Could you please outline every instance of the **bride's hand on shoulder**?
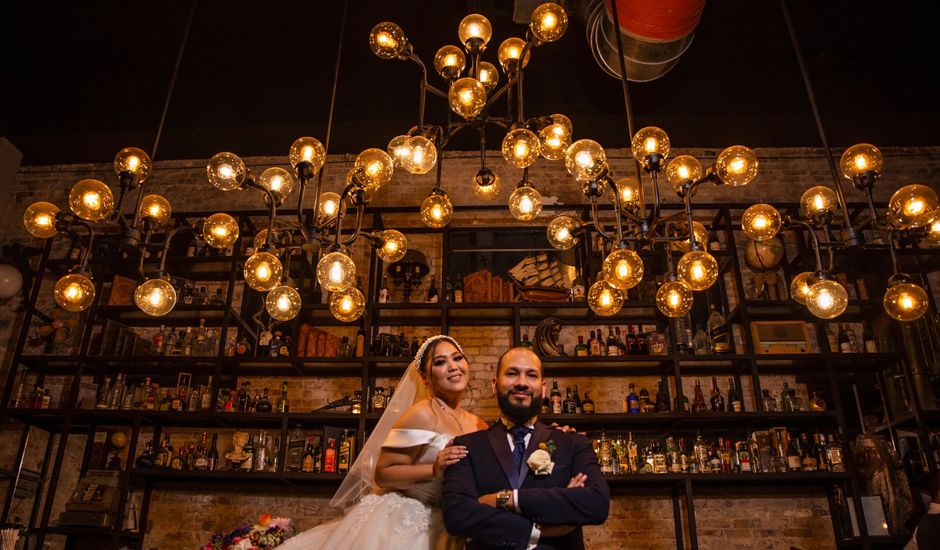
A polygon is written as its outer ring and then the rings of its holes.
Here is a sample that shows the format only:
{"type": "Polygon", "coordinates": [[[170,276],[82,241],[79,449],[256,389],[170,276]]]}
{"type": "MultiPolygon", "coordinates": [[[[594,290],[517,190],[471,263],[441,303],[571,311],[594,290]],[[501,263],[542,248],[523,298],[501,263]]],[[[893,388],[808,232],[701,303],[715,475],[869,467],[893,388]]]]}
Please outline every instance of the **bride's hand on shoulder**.
{"type": "Polygon", "coordinates": [[[563,426],[558,426],[557,422],[553,422],[549,425],[552,429],[556,429],[566,433],[575,432],[573,433],[578,433],[581,435],[586,435],[586,432],[578,432],[577,429],[567,425],[563,426]]]}
{"type": "Polygon", "coordinates": [[[441,475],[446,468],[458,462],[468,455],[467,447],[460,445],[454,445],[452,440],[439,452],[433,466],[433,472],[435,477],[441,475]]]}

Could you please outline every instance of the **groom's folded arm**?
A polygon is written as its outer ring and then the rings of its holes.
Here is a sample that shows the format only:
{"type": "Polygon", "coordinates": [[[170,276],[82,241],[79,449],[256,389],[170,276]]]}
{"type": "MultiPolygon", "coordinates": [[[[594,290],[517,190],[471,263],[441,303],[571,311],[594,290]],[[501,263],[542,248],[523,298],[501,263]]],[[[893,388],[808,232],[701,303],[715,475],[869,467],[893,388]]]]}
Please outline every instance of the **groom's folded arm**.
{"type": "Polygon", "coordinates": [[[605,522],[608,516],[610,495],[606,480],[600,470],[596,456],[590,443],[582,436],[578,436],[575,441],[571,471],[572,476],[582,472],[587,478],[583,487],[573,488],[556,487],[552,488],[519,488],[517,504],[523,516],[534,521],[545,524],[597,525],[605,522]]]}
{"type": "MultiPolygon", "coordinates": [[[[489,545],[524,549],[530,546],[530,536],[533,531],[533,522],[512,512],[500,510],[480,503],[472,461],[474,450],[466,441],[455,440],[455,444],[468,446],[468,456],[456,463],[446,468],[443,485],[442,505],[444,524],[449,534],[470,538],[489,545]]],[[[493,475],[503,475],[498,471],[493,475]]]]}

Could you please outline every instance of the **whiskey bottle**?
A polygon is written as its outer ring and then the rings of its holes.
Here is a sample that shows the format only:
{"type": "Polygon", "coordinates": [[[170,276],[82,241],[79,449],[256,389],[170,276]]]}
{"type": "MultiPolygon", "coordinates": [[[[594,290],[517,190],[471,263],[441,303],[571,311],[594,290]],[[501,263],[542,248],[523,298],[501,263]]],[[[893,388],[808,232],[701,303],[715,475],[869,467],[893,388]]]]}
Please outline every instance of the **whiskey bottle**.
{"type": "Polygon", "coordinates": [[[620,326],[615,327],[615,341],[617,349],[617,356],[623,356],[627,355],[627,351],[626,346],[624,342],[621,337],[620,326]]]}
{"type": "Polygon", "coordinates": [[[543,415],[552,414],[552,406],[548,396],[544,394],[540,407],[540,414],[543,415]]]}
{"type": "Polygon", "coordinates": [[[744,411],[743,397],[740,389],[736,387],[733,377],[729,377],[729,387],[728,394],[729,412],[734,412],[736,413],[744,411]]]}
{"type": "Polygon", "coordinates": [[[639,354],[639,346],[637,338],[633,325],[627,325],[627,330],[625,340],[626,351],[628,355],[635,355],[639,354]]]}
{"type": "Polygon", "coordinates": [[[575,355],[579,357],[586,357],[590,355],[589,349],[587,345],[586,346],[583,339],[583,335],[578,335],[578,343],[575,348],[575,355]]]}
{"type": "Polygon", "coordinates": [[[650,353],[649,338],[647,333],[643,329],[643,325],[639,325],[639,329],[637,333],[637,337],[638,355],[649,355],[650,353]]]}
{"type": "Polygon", "coordinates": [[[264,387],[262,395],[256,407],[256,412],[261,413],[267,413],[271,412],[273,408],[269,396],[268,388],[264,387]]]}
{"type": "Polygon", "coordinates": [[[155,355],[161,355],[163,350],[164,335],[165,327],[164,325],[161,325],[159,330],[154,336],[152,342],[152,350],[155,355]]]}
{"type": "Polygon", "coordinates": [[[432,274],[430,283],[428,288],[426,302],[429,303],[438,303],[440,299],[438,290],[436,284],[436,277],[432,274]]]}
{"type": "Polygon", "coordinates": [[[641,388],[639,394],[640,408],[640,412],[646,414],[655,411],[655,406],[651,400],[649,392],[646,388],[641,388]]]}
{"type": "Polygon", "coordinates": [[[780,394],[780,398],[779,407],[781,412],[793,412],[792,402],[790,396],[790,390],[788,384],[785,380],[783,383],[783,388],[780,394]]]}
{"type": "Polygon", "coordinates": [[[464,297],[463,280],[461,274],[457,273],[455,281],[453,288],[453,300],[455,304],[459,304],[464,302],[464,297]]]}
{"type": "Polygon", "coordinates": [[[730,337],[727,322],[725,317],[717,308],[714,303],[710,305],[711,311],[707,321],[707,326],[712,343],[713,352],[717,354],[726,354],[731,352],[730,337]]]}
{"type": "Polygon", "coordinates": [[[249,457],[241,463],[239,469],[245,471],[253,471],[254,467],[255,452],[254,443],[254,435],[249,435],[246,445],[243,448],[244,453],[249,457]]]}
{"type": "Polygon", "coordinates": [[[827,450],[827,461],[829,466],[829,470],[833,472],[844,472],[845,470],[844,464],[842,458],[842,446],[836,434],[831,434],[828,439],[829,440],[827,450]]]}
{"type": "Polygon", "coordinates": [[[283,381],[282,386],[279,397],[277,401],[276,410],[280,413],[290,413],[290,405],[288,397],[287,385],[287,381],[283,381]]]}
{"type": "Polygon", "coordinates": [[[600,326],[596,331],[596,336],[598,344],[598,351],[597,355],[602,356],[608,356],[608,350],[607,345],[603,336],[602,329],[600,326]]]}
{"type": "Polygon", "coordinates": [[[632,432],[628,432],[628,440],[626,444],[626,458],[628,469],[627,473],[633,474],[637,473],[638,463],[638,444],[633,440],[632,432]]]}
{"type": "Polygon", "coordinates": [[[303,450],[299,470],[306,473],[311,473],[315,471],[315,461],[313,447],[310,443],[305,445],[303,450]]]}
{"type": "Polygon", "coordinates": [[[575,404],[575,414],[582,414],[583,410],[582,402],[579,393],[577,384],[575,385],[572,394],[572,398],[575,404]]]}
{"type": "Polygon", "coordinates": [[[351,448],[348,431],[344,430],[342,434],[338,457],[338,473],[347,473],[351,462],[351,448]]]}
{"type": "Polygon", "coordinates": [[[704,413],[708,411],[708,406],[705,401],[699,380],[696,380],[694,388],[694,395],[691,410],[692,413],[704,413]]]}
{"type": "Polygon", "coordinates": [[[725,412],[725,400],[721,393],[717,383],[716,377],[712,377],[713,386],[710,399],[711,409],[712,412],[725,412]]]}
{"type": "Polygon", "coordinates": [[[585,300],[586,290],[585,282],[580,269],[578,269],[576,276],[572,284],[570,297],[572,302],[581,302],[585,300]]]}
{"type": "Polygon", "coordinates": [[[203,432],[201,441],[195,453],[195,456],[193,462],[193,469],[203,471],[208,470],[208,450],[206,449],[207,439],[207,432],[203,432]]]}
{"type": "Polygon", "coordinates": [[[606,343],[607,351],[607,356],[619,356],[619,347],[616,339],[614,335],[613,329],[609,324],[608,329],[608,334],[606,343]]]}
{"type": "Polygon", "coordinates": [[[656,412],[667,413],[671,410],[670,397],[667,389],[664,383],[664,381],[660,380],[656,397],[656,412]]]}
{"type": "Polygon", "coordinates": [[[594,330],[590,330],[590,337],[588,342],[589,354],[591,356],[600,356],[600,346],[599,341],[594,330]]]}
{"type": "Polygon", "coordinates": [[[817,467],[819,471],[829,471],[829,465],[827,461],[827,456],[824,436],[818,433],[814,433],[813,449],[816,459],[817,467]]]}
{"type": "Polygon", "coordinates": [[[563,402],[563,412],[566,414],[576,414],[576,403],[572,397],[571,388],[566,386],[566,396],[563,402]]]}
{"type": "Polygon", "coordinates": [[[98,391],[97,399],[95,409],[107,409],[110,400],[111,386],[111,381],[110,377],[105,377],[104,381],[98,391]]]}
{"type": "Polygon", "coordinates": [[[797,438],[788,434],[788,445],[786,453],[787,469],[790,472],[799,472],[802,468],[802,454],[800,450],[797,438]]]}
{"type": "Polygon", "coordinates": [[[327,445],[324,451],[323,466],[323,473],[336,473],[337,469],[337,457],[336,438],[328,438],[327,445]]]}
{"type": "Polygon", "coordinates": [[[551,410],[551,414],[561,414],[563,411],[562,399],[561,394],[558,388],[557,379],[553,379],[553,386],[550,394],[551,410]]]}
{"type": "Polygon", "coordinates": [[[275,331],[274,336],[269,345],[267,352],[268,357],[278,357],[280,348],[282,343],[282,335],[281,331],[275,331]]]}
{"type": "Polygon", "coordinates": [[[877,343],[875,340],[873,335],[867,322],[863,322],[863,341],[864,349],[866,353],[877,353],[878,351],[877,343]]]}
{"type": "Polygon", "coordinates": [[[218,435],[214,432],[212,435],[211,446],[207,454],[207,462],[206,469],[210,471],[215,471],[219,464],[218,439],[218,435]]]}
{"type": "Polygon", "coordinates": [[[384,412],[386,404],[386,399],[385,392],[383,387],[374,387],[374,394],[372,398],[372,412],[381,414],[380,413],[384,412]]]}
{"type": "Polygon", "coordinates": [[[269,451],[268,447],[269,443],[266,431],[261,430],[258,436],[254,449],[253,471],[260,472],[266,471],[269,463],[269,451]]]}
{"type": "Polygon", "coordinates": [[[613,462],[614,458],[611,443],[607,437],[605,431],[602,429],[600,441],[598,447],[598,460],[602,474],[613,474],[613,462]]]}
{"type": "Polygon", "coordinates": [[[586,391],[582,404],[582,410],[584,414],[595,414],[595,405],[593,400],[591,399],[588,391],[586,391]]]}
{"type": "Polygon", "coordinates": [[[777,405],[776,400],[772,397],[767,389],[762,389],[762,400],[763,408],[764,412],[777,412],[777,405]]]}
{"type": "MultiPolygon", "coordinates": [[[[301,471],[306,457],[306,452],[309,448],[306,437],[299,424],[288,436],[288,441],[286,463],[286,470],[294,472],[301,471]]],[[[312,467],[312,456],[311,458],[311,469],[312,467]]]]}
{"type": "Polygon", "coordinates": [[[706,473],[710,471],[709,464],[709,449],[702,438],[700,433],[697,433],[696,438],[693,444],[693,455],[692,468],[695,473],[706,473]]]}
{"type": "Polygon", "coordinates": [[[838,348],[841,353],[852,353],[852,346],[847,333],[844,328],[844,325],[840,323],[839,325],[838,340],[839,348],[838,348]]]}
{"type": "Polygon", "coordinates": [[[811,445],[806,433],[802,433],[800,437],[801,442],[802,458],[801,463],[803,472],[808,472],[818,471],[818,464],[815,450],[815,446],[811,445]]]}

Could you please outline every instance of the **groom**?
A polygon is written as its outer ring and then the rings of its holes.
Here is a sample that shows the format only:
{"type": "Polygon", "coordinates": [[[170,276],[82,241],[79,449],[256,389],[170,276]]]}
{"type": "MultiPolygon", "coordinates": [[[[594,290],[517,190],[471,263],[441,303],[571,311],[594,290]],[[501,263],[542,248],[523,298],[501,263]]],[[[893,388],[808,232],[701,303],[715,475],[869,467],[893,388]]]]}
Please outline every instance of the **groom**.
{"type": "Polygon", "coordinates": [[[543,390],[542,366],[538,357],[528,348],[512,348],[500,357],[493,385],[501,413],[500,419],[491,428],[455,438],[454,444],[467,446],[468,456],[445,470],[442,503],[444,520],[448,533],[468,538],[467,550],[499,548],[576,550],[584,548],[581,525],[600,525],[606,521],[609,505],[609,490],[590,442],[584,437],[575,433],[552,429],[537,421],[543,390]]]}

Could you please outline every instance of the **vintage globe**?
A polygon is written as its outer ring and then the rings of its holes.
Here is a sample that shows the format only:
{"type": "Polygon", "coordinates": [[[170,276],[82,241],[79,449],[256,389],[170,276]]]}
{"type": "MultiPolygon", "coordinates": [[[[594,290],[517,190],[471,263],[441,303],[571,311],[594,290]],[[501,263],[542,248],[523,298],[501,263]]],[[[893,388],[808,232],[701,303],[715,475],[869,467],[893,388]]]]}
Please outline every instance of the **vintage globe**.
{"type": "Polygon", "coordinates": [[[784,245],[778,236],[772,239],[763,241],[751,241],[746,245],[745,252],[745,263],[753,272],[760,272],[771,271],[777,269],[784,258],[784,245]]]}

